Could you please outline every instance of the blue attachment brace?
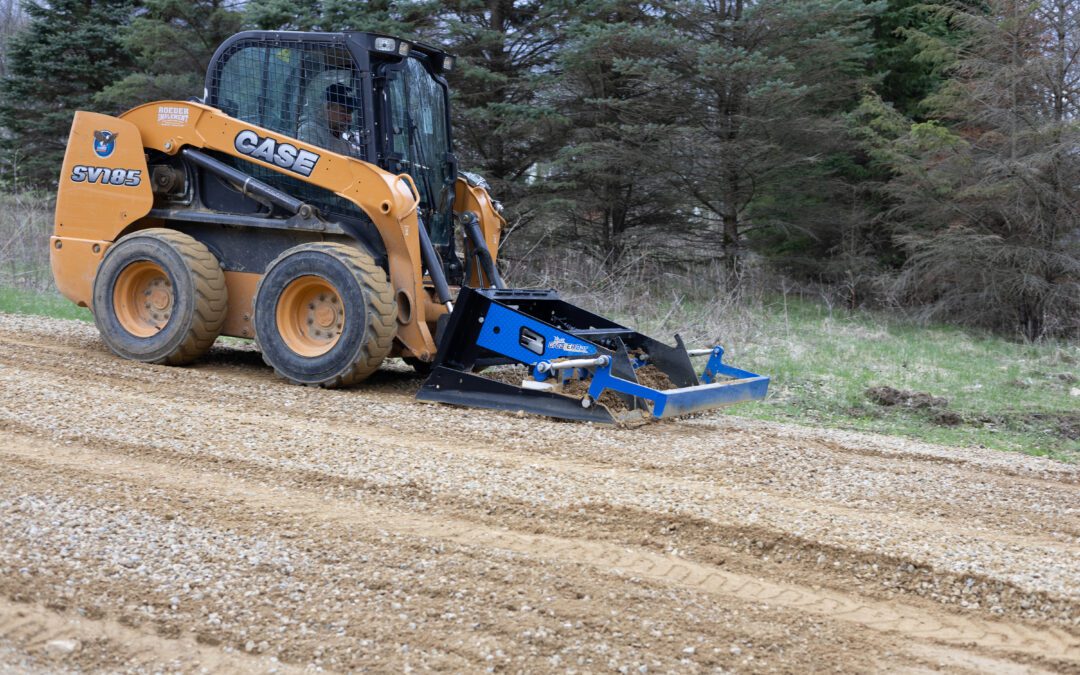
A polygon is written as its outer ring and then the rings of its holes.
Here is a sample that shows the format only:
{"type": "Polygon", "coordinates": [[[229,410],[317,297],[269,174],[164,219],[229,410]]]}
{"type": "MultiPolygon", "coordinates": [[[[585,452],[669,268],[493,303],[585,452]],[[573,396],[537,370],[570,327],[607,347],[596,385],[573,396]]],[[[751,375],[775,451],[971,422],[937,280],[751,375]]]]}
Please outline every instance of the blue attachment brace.
{"type": "MultiPolygon", "coordinates": [[[[701,378],[701,385],[661,391],[612,375],[612,362],[595,368],[588,391],[589,397],[594,401],[607,389],[647,400],[653,403],[652,416],[659,418],[676,416],[738,402],[765,398],[770,378],[722,364],[723,349],[717,345],[713,350],[701,378]],[[716,380],[721,376],[734,379],[716,380]]],[[[492,303],[483,319],[483,324],[477,340],[477,345],[530,366],[534,380],[543,381],[554,375],[564,382],[571,377],[588,378],[587,370],[561,371],[542,373],[537,370],[537,364],[543,361],[549,362],[563,358],[587,358],[599,356],[599,349],[591,343],[506,307],[492,303]]],[[[648,363],[633,357],[631,362],[635,370],[648,363]]]]}
{"type": "Polygon", "coordinates": [[[729,366],[721,362],[723,351],[718,345],[713,351],[701,379],[701,385],[661,391],[611,375],[611,364],[596,368],[587,394],[595,401],[606,388],[653,402],[652,415],[657,418],[672,417],[743,401],[764,399],[770,378],[729,366]],[[716,381],[718,374],[737,379],[716,381]]]}

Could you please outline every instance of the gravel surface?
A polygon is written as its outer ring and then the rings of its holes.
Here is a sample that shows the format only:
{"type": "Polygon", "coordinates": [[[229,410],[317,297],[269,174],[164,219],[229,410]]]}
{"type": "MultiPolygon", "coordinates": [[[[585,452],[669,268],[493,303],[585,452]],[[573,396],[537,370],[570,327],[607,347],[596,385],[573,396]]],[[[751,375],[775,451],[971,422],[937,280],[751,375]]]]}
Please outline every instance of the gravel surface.
{"type": "Polygon", "coordinates": [[[0,670],[15,672],[205,670],[253,671],[330,670],[692,671],[919,670],[1077,671],[1080,665],[1080,468],[1039,458],[977,449],[943,448],[895,438],[737,420],[714,414],[633,430],[418,403],[412,397],[421,381],[395,360],[359,389],[331,392],[280,383],[249,345],[218,346],[203,363],[184,370],[126,362],[109,354],[88,324],[0,314],[0,670]]]}

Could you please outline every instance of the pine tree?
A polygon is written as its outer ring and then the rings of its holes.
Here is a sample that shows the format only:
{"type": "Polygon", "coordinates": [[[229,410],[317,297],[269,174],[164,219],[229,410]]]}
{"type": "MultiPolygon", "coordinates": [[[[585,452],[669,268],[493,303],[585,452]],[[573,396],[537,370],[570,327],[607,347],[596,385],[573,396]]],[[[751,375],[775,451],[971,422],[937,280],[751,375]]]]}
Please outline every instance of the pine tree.
{"type": "Polygon", "coordinates": [[[839,114],[856,104],[861,88],[866,85],[865,64],[870,55],[870,19],[884,4],[857,0],[724,0],[710,3],[677,2],[672,5],[669,20],[673,30],[668,40],[657,44],[653,56],[628,67],[640,77],[649,93],[638,106],[643,116],[677,128],[665,156],[672,185],[690,205],[687,222],[695,227],[697,241],[716,250],[726,262],[733,288],[740,276],[748,236],[773,231],[784,237],[834,223],[838,215],[827,198],[837,191],[831,156],[845,152],[839,114]]]}
{"type": "Polygon", "coordinates": [[[882,79],[876,88],[877,94],[903,114],[922,121],[926,112],[922,107],[923,101],[939,89],[944,80],[941,68],[952,56],[959,34],[955,25],[950,25],[947,17],[936,11],[945,3],[922,0],[888,0],[888,7],[878,15],[874,23],[874,52],[871,66],[882,79]]]}
{"type": "Polygon", "coordinates": [[[614,272],[632,252],[652,261],[669,260],[685,242],[677,237],[681,217],[677,195],[671,190],[663,157],[669,134],[667,125],[641,116],[635,108],[644,91],[640,82],[623,68],[623,64],[649,58],[671,29],[651,13],[656,4],[598,1],[585,4],[580,19],[567,29],[569,40],[559,55],[559,84],[550,98],[568,124],[563,147],[546,164],[546,212],[560,217],[553,241],[569,240],[614,272]]]}
{"type": "Polygon", "coordinates": [[[11,38],[23,28],[26,18],[17,0],[0,0],[0,77],[7,75],[7,60],[8,44],[11,38]]]}
{"type": "Polygon", "coordinates": [[[1080,330],[1080,221],[1080,128],[1075,121],[1080,113],[1080,11],[1070,2],[1017,3],[1011,0],[991,0],[984,11],[941,10],[966,32],[944,86],[927,103],[935,119],[914,125],[892,144],[888,162],[897,175],[887,187],[898,203],[892,215],[909,258],[899,287],[908,301],[920,303],[930,316],[1015,332],[1032,341],[1049,334],[1076,335],[1080,330]]]}
{"type": "Polygon", "coordinates": [[[496,195],[507,204],[509,220],[516,225],[529,221],[537,215],[529,196],[548,187],[538,174],[562,146],[567,121],[553,103],[552,94],[560,79],[557,59],[577,4],[567,0],[514,2],[509,0],[463,1],[442,3],[438,22],[426,33],[431,41],[444,46],[458,57],[458,68],[449,75],[456,149],[462,168],[482,174],[491,184],[496,195]]]}
{"type": "Polygon", "coordinates": [[[121,79],[130,71],[131,61],[118,36],[118,29],[130,20],[132,0],[52,0],[48,3],[28,3],[25,8],[30,18],[28,27],[11,40],[7,75],[0,83],[0,125],[6,132],[2,144],[9,161],[17,165],[19,181],[29,185],[44,186],[55,184],[64,152],[73,112],[80,109],[93,109],[92,98],[97,91],[121,79]]]}
{"type": "Polygon", "coordinates": [[[431,1],[417,0],[404,2],[348,0],[250,0],[245,9],[247,21],[256,27],[269,30],[332,31],[365,31],[378,32],[411,39],[420,37],[420,30],[434,21],[438,4],[431,1]]]}
{"type": "Polygon", "coordinates": [[[95,96],[95,103],[107,109],[121,111],[139,104],[156,100],[182,100],[203,95],[205,71],[213,54],[222,41],[242,27],[242,14],[229,9],[230,4],[224,0],[146,0],[136,18],[121,31],[121,43],[134,58],[137,71],[109,85],[95,96]]]}

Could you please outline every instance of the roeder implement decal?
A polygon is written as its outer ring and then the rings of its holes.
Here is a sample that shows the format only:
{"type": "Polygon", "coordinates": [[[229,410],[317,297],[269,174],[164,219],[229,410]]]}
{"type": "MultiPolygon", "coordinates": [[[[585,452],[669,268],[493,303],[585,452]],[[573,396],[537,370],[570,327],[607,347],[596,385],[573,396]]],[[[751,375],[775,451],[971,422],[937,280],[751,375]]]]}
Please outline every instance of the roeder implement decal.
{"type": "Polygon", "coordinates": [[[183,126],[187,124],[189,117],[189,108],[181,106],[159,106],[158,109],[157,119],[160,126],[183,126]]]}
{"type": "Polygon", "coordinates": [[[318,154],[305,150],[300,149],[293,145],[285,142],[279,142],[272,138],[263,138],[253,131],[245,130],[237,134],[234,141],[234,146],[238,152],[262,161],[294,172],[306,177],[310,176],[316,164],[320,158],[318,154]]]}

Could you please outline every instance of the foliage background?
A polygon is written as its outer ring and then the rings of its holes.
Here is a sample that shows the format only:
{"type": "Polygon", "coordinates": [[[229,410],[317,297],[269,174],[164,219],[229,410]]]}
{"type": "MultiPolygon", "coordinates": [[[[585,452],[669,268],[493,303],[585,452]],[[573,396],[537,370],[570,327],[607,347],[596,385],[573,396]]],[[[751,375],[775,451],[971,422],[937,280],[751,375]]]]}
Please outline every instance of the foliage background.
{"type": "Polygon", "coordinates": [[[314,0],[54,0],[47,3],[0,0],[0,186],[14,196],[53,190],[73,110],[90,109],[113,113],[149,99],[198,97],[207,61],[223,37],[243,28],[306,30],[378,30],[438,44],[460,57],[451,81],[455,136],[461,165],[488,178],[511,223],[503,264],[524,269],[566,250],[610,278],[630,268],[694,279],[728,300],[765,289],[804,292],[848,308],[871,307],[933,320],[985,327],[1015,339],[1080,338],[1080,94],[1080,9],[1071,0],[938,0],[663,0],[659,2],[398,1],[314,0]]]}

